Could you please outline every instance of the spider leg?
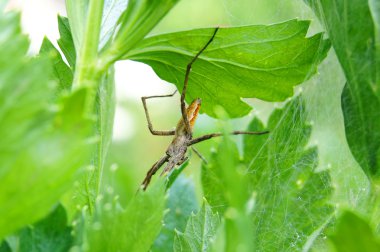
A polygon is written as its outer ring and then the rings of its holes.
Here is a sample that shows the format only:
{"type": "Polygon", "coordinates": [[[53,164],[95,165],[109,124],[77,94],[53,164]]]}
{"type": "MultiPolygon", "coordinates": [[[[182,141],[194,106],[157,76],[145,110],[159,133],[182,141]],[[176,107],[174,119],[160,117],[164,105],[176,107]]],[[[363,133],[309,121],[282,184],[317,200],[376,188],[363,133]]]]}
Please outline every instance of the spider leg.
{"type": "Polygon", "coordinates": [[[146,102],[147,99],[154,98],[170,97],[174,96],[177,91],[176,89],[172,94],[167,95],[149,96],[145,97],[141,97],[148,125],[149,131],[150,129],[151,134],[155,135],[164,136],[175,135],[175,130],[165,131],[154,130],[152,125],[148,110],[146,102]]]}
{"type": "Polygon", "coordinates": [[[207,160],[203,157],[203,156],[196,148],[192,146],[191,148],[198,157],[206,164],[208,164],[207,160]]]}
{"type": "MultiPolygon", "coordinates": [[[[221,133],[210,133],[212,134],[207,134],[203,136],[190,140],[188,146],[190,146],[206,140],[216,137],[222,136],[225,134],[221,133]]],[[[229,134],[234,135],[238,135],[242,134],[251,135],[261,135],[270,133],[267,131],[251,132],[247,131],[234,131],[229,134]]]]}
{"type": "Polygon", "coordinates": [[[177,164],[177,162],[176,162],[172,159],[168,161],[168,163],[164,169],[161,173],[160,176],[162,176],[167,173],[168,173],[172,170],[174,169],[174,168],[177,164]]]}
{"type": "Polygon", "coordinates": [[[169,157],[170,156],[166,155],[163,157],[155,163],[152,167],[147,173],[147,174],[143,182],[142,181],[143,190],[145,191],[150,182],[152,177],[160,168],[164,163],[168,161],[169,157]]]}
{"type": "Polygon", "coordinates": [[[185,124],[186,133],[187,132],[191,134],[191,129],[189,121],[187,115],[186,110],[185,97],[189,79],[190,71],[191,73],[192,64],[197,60],[200,55],[208,46],[213,40],[219,28],[218,26],[214,31],[213,35],[212,36],[209,40],[203,47],[194,57],[187,66],[186,71],[183,89],[181,95],[180,102],[181,100],[181,111],[183,120],[185,124]]]}

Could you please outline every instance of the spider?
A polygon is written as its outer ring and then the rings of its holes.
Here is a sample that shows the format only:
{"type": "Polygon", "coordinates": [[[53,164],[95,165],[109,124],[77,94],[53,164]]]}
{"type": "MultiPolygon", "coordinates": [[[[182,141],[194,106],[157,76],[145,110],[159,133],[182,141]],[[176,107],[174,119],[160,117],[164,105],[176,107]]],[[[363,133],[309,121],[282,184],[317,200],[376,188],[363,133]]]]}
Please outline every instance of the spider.
{"type": "MultiPolygon", "coordinates": [[[[188,157],[186,155],[188,148],[197,143],[216,137],[222,136],[222,133],[214,133],[208,134],[195,138],[193,138],[192,130],[199,112],[201,104],[201,98],[196,98],[187,108],[185,102],[185,98],[189,77],[193,64],[214,39],[217,33],[219,28],[216,28],[208,41],[187,65],[183,89],[180,98],[182,116],[174,130],[162,131],[154,130],[151,122],[147,107],[146,100],[152,98],[172,97],[176,94],[177,90],[172,93],[173,94],[141,97],[149,129],[152,135],[167,136],[174,136],[173,140],[167,149],[165,155],[154,164],[148,172],[141,186],[145,191],[149,184],[153,175],[167,162],[167,164],[161,175],[168,173],[173,170],[176,166],[180,165],[186,161],[188,157]]],[[[236,135],[242,134],[255,135],[260,135],[270,133],[267,131],[258,132],[240,131],[234,131],[229,134],[236,135]]],[[[193,148],[194,152],[204,160],[197,151],[193,148]]]]}

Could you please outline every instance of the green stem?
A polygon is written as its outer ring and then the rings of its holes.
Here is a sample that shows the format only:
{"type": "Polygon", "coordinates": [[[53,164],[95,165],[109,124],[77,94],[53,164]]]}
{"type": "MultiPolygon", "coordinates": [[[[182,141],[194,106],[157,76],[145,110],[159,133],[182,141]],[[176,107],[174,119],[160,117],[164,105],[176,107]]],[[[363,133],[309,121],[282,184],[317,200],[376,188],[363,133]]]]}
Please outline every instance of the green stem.
{"type": "Polygon", "coordinates": [[[97,69],[98,49],[102,16],[103,10],[104,0],[90,0],[88,11],[85,31],[83,39],[82,48],[80,48],[79,55],[76,65],[77,66],[74,77],[73,88],[77,89],[85,87],[89,88],[90,91],[87,96],[86,107],[86,112],[92,113],[95,100],[96,94],[96,89],[100,80],[102,72],[97,69]]]}
{"type": "MultiPolygon", "coordinates": [[[[88,10],[86,24],[84,32],[83,40],[77,59],[73,85],[73,89],[75,90],[83,88],[87,89],[85,105],[85,116],[89,116],[93,114],[95,110],[95,103],[98,87],[102,77],[102,75],[106,69],[99,69],[98,64],[98,49],[99,45],[102,16],[104,4],[104,0],[90,0],[88,10]]],[[[95,194],[94,199],[92,199],[90,189],[88,184],[90,180],[87,177],[86,186],[88,205],[90,214],[92,214],[94,206],[93,200],[97,198],[95,194]]],[[[99,184],[101,172],[101,166],[99,163],[96,171],[94,171],[97,181],[95,190],[96,195],[99,192],[99,184]]]]}

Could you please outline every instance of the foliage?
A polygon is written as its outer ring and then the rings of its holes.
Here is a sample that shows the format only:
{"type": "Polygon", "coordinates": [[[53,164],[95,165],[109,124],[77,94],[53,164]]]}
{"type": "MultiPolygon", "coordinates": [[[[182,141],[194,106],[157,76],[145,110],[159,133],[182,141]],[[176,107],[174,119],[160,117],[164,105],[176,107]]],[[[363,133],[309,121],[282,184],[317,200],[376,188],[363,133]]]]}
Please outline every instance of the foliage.
{"type": "Polygon", "coordinates": [[[38,222],[32,227],[28,227],[20,231],[20,235],[19,246],[20,251],[66,251],[70,248],[72,244],[71,227],[67,227],[67,219],[65,210],[62,205],[58,205],[47,217],[42,220],[38,222]]]}
{"type": "Polygon", "coordinates": [[[380,113],[378,109],[380,106],[380,73],[378,66],[380,61],[379,46],[380,45],[378,28],[379,22],[375,19],[380,15],[380,11],[374,0],[371,8],[371,1],[364,3],[360,0],[350,1],[340,1],[338,4],[331,1],[310,0],[309,3],[313,8],[318,16],[322,17],[322,21],[326,27],[333,45],[346,77],[347,81],[346,85],[342,94],[342,106],[345,119],[345,126],[348,143],[354,156],[369,177],[377,177],[379,172],[380,128],[380,113]],[[355,20],[349,17],[355,15],[355,20]]]}
{"type": "MultiPolygon", "coordinates": [[[[203,102],[202,112],[212,117],[222,118],[220,128],[224,134],[216,149],[202,166],[201,185],[182,173],[193,172],[191,162],[185,162],[166,178],[156,177],[146,192],[132,183],[141,177],[116,185],[103,177],[118,165],[109,163],[116,102],[115,89],[115,63],[120,60],[129,59],[150,65],[159,77],[174,84],[181,92],[187,64],[209,39],[215,28],[200,28],[154,35],[153,29],[181,3],[177,0],[66,0],[67,17],[58,16],[57,25],[59,32],[58,47],[45,37],[37,56],[28,53],[29,43],[20,26],[20,14],[4,10],[7,1],[0,0],[0,162],[0,251],[284,251],[319,250],[342,251],[379,251],[380,190],[378,185],[380,136],[379,50],[380,4],[375,0],[359,1],[305,0],[318,17],[329,38],[322,32],[314,32],[309,20],[289,19],[275,24],[220,27],[214,40],[194,64],[189,81],[187,103],[198,96],[203,102]],[[329,171],[319,166],[320,147],[313,144],[312,125],[307,110],[311,105],[303,94],[293,97],[294,88],[311,80],[321,80],[316,75],[319,64],[329,55],[335,55],[330,49],[330,40],[347,81],[342,96],[345,136],[352,154],[370,181],[370,191],[359,201],[361,205],[348,205],[356,211],[341,210],[339,203],[329,202],[335,188],[329,171]],[[232,130],[229,118],[243,117],[251,111],[251,102],[241,98],[256,98],[268,102],[282,102],[271,113],[266,123],[257,116],[250,120],[248,131],[269,130],[269,134],[259,136],[245,135],[241,144],[236,144],[229,135],[232,130]],[[123,187],[133,188],[135,195],[125,198],[123,187]],[[204,203],[199,210],[200,197],[204,203]]],[[[124,159],[133,159],[134,153],[123,151],[124,159]]]]}
{"type": "Polygon", "coordinates": [[[360,251],[374,251],[372,252],[379,251],[380,247],[380,241],[375,236],[372,229],[368,224],[366,220],[364,220],[356,214],[349,211],[344,211],[339,219],[339,223],[337,225],[337,229],[335,234],[330,237],[333,246],[336,251],[345,251],[349,252],[360,251]]]}
{"type": "Polygon", "coordinates": [[[100,202],[94,218],[86,229],[87,231],[85,250],[90,251],[148,251],[157,235],[160,231],[164,214],[165,198],[163,181],[161,180],[145,192],[139,191],[136,196],[129,203],[125,210],[121,209],[117,202],[105,202],[103,206],[100,202]],[[114,242],[116,239],[118,242],[114,242]]]}
{"type": "Polygon", "coordinates": [[[244,235],[251,234],[245,239],[253,241],[251,245],[260,251],[270,251],[277,248],[301,250],[309,236],[319,227],[323,225],[332,213],[332,209],[327,203],[331,190],[328,171],[316,172],[318,154],[316,148],[305,148],[311,133],[311,127],[307,124],[303,100],[299,97],[289,103],[282,109],[278,109],[273,112],[269,119],[267,128],[257,119],[253,120],[249,127],[249,131],[262,131],[268,128],[271,133],[252,142],[252,136],[244,136],[244,159],[240,161],[236,146],[226,139],[213,156],[213,162],[209,165],[203,167],[203,186],[206,198],[214,208],[235,222],[239,230],[228,230],[230,226],[226,225],[226,233],[232,233],[234,241],[243,240],[244,235]],[[249,217],[248,224],[241,221],[247,214],[249,217]],[[235,217],[238,212],[240,217],[235,217]],[[293,137],[289,137],[290,131],[293,137]],[[230,146],[228,151],[226,146],[230,146]]]}
{"type": "MultiPolygon", "coordinates": [[[[314,0],[306,0],[320,19],[328,32],[331,41],[347,80],[341,98],[345,125],[346,137],[352,153],[371,182],[371,189],[369,203],[372,207],[365,207],[375,225],[379,225],[380,210],[378,206],[380,195],[378,188],[378,183],[380,163],[380,114],[379,110],[380,104],[380,72],[378,68],[380,60],[379,22],[380,6],[377,1],[342,1],[338,2],[314,0]],[[349,17],[355,15],[355,20],[349,17]]],[[[342,217],[342,224],[349,218],[355,219],[347,214],[342,217]]]]}
{"type": "Polygon", "coordinates": [[[21,35],[21,30],[19,24],[19,15],[12,13],[8,13],[0,16],[0,29],[2,34],[0,45],[1,50],[0,61],[2,72],[0,78],[1,88],[0,97],[1,104],[0,121],[0,135],[2,140],[0,144],[0,158],[1,162],[0,183],[0,212],[2,216],[0,223],[0,237],[10,234],[18,229],[39,219],[46,215],[64,192],[71,186],[74,174],[85,163],[90,145],[85,141],[88,134],[90,122],[82,117],[83,98],[86,90],[79,90],[57,100],[53,107],[51,102],[62,87],[63,83],[58,86],[48,81],[51,75],[52,66],[60,59],[55,53],[51,60],[43,54],[37,58],[31,58],[27,56],[28,42],[25,36],[21,35]]]}
{"type": "MultiPolygon", "coordinates": [[[[300,84],[316,72],[316,66],[325,56],[329,48],[329,43],[323,39],[321,32],[309,38],[305,38],[309,25],[308,21],[291,20],[283,23],[267,26],[261,25],[230,28],[219,28],[215,38],[208,48],[195,63],[189,81],[189,88],[187,94],[187,101],[190,102],[197,97],[201,97],[204,105],[202,107],[203,111],[209,115],[216,116],[213,109],[217,105],[221,106],[233,117],[240,117],[246,115],[251,109],[247,104],[241,101],[241,97],[255,97],[268,101],[281,101],[293,95],[293,86],[300,84]],[[219,84],[220,88],[216,88],[219,84]]],[[[155,36],[146,39],[123,57],[149,64],[161,78],[176,85],[178,90],[182,90],[186,68],[186,66],[212,35],[215,29],[200,29],[155,36]]]]}
{"type": "Polygon", "coordinates": [[[174,242],[174,251],[209,251],[211,246],[210,246],[214,236],[216,235],[217,230],[220,221],[218,215],[213,213],[211,208],[205,200],[200,211],[196,215],[192,215],[188,220],[186,228],[183,233],[179,231],[177,231],[174,242]]]}
{"type": "Polygon", "coordinates": [[[188,219],[192,212],[198,210],[198,205],[195,193],[194,185],[191,180],[181,175],[175,182],[168,192],[168,196],[166,208],[170,211],[165,216],[164,221],[164,225],[153,246],[151,251],[170,251],[173,247],[174,239],[176,230],[181,230],[185,228],[188,219]]]}

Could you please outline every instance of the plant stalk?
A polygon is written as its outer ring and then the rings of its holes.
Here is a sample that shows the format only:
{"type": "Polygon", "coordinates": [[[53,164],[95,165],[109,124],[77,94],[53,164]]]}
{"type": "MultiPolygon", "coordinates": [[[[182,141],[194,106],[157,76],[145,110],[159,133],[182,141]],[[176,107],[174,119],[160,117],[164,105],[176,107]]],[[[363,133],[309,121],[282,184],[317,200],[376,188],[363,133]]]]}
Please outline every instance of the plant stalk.
{"type": "Polygon", "coordinates": [[[98,49],[100,37],[100,32],[102,17],[104,2],[104,0],[90,0],[87,17],[85,32],[83,39],[82,47],[80,48],[78,58],[76,63],[77,67],[75,72],[73,85],[73,89],[85,88],[89,89],[86,100],[86,107],[85,109],[86,113],[91,114],[93,112],[93,108],[96,96],[96,90],[102,74],[97,68],[98,53],[98,49]]]}

